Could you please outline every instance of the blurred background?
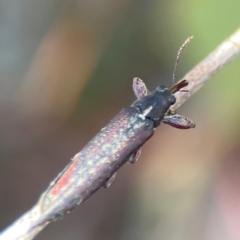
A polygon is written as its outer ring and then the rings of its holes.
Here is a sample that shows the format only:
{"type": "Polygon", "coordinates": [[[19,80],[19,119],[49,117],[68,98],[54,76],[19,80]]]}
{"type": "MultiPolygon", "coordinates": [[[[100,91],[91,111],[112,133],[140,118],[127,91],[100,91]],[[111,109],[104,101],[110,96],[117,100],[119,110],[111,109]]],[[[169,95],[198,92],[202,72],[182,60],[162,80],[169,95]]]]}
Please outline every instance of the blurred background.
{"type": "MultiPolygon", "coordinates": [[[[179,48],[186,38],[193,35],[194,39],[185,50],[178,66],[177,79],[179,79],[219,45],[224,40],[240,26],[239,1],[197,0],[170,1],[158,0],[104,0],[100,1],[64,0],[0,0],[0,229],[2,230],[36,203],[41,193],[77,152],[124,107],[129,106],[135,99],[132,89],[132,77],[141,77],[151,91],[161,84],[170,87],[175,59],[179,48]]],[[[156,132],[154,137],[143,147],[142,155],[136,165],[125,165],[118,173],[117,178],[109,189],[99,191],[79,208],[59,221],[52,223],[37,236],[37,240],[50,239],[67,240],[156,240],[160,239],[173,240],[240,240],[240,127],[240,93],[240,59],[236,59],[213,78],[196,94],[181,107],[177,112],[192,119],[197,125],[196,129],[183,131],[162,125],[156,132]]]]}

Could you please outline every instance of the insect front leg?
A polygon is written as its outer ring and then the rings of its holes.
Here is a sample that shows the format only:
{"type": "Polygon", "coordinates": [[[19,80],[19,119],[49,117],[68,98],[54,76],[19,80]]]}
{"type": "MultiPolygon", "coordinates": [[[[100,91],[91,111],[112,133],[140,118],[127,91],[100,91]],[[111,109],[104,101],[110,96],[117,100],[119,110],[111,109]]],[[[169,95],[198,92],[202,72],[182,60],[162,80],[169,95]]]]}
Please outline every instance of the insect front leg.
{"type": "Polygon", "coordinates": [[[133,89],[134,93],[138,100],[148,95],[149,92],[144,82],[139,78],[137,77],[133,79],[133,89]]]}
{"type": "Polygon", "coordinates": [[[171,126],[175,128],[182,129],[186,129],[195,128],[195,123],[190,119],[184,116],[182,116],[178,114],[173,114],[175,115],[166,115],[163,120],[162,122],[171,126]]]}
{"type": "Polygon", "coordinates": [[[170,111],[165,116],[162,122],[171,126],[178,129],[186,129],[195,128],[196,125],[195,124],[192,120],[184,116],[174,113],[170,111]]]}

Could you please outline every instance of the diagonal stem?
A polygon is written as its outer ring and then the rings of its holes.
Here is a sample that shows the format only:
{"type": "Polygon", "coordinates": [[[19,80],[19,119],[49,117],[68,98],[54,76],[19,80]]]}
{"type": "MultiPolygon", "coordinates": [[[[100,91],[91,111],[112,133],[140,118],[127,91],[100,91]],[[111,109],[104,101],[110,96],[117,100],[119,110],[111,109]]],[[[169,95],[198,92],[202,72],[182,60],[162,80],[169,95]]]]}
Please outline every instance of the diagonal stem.
{"type": "MultiPolygon", "coordinates": [[[[228,63],[238,56],[240,53],[240,28],[234,34],[227,39],[215,50],[201,62],[185,75],[183,79],[187,79],[189,82],[187,89],[190,91],[187,93],[177,92],[175,95],[177,99],[176,103],[171,110],[175,110],[181,105],[189,98],[198,90],[202,87],[204,83],[228,63]]],[[[59,209],[57,204],[63,204],[63,203],[60,197],[55,201],[55,205],[46,205],[43,212],[43,202],[47,203],[45,198],[47,190],[42,196],[36,205],[22,216],[6,229],[0,233],[0,240],[8,240],[15,239],[28,240],[32,239],[49,223],[54,220],[61,216],[56,217],[59,213],[58,211],[59,209]]],[[[96,170],[96,174],[102,174],[102,177],[109,176],[111,169],[106,169],[105,171],[100,173],[96,170]]],[[[65,211],[70,206],[66,203],[65,211]]],[[[74,195],[73,193],[72,197],[71,201],[74,201],[74,195]]],[[[57,179],[61,179],[60,175],[57,179]]],[[[93,188],[89,185],[89,189],[93,188]]],[[[91,192],[89,196],[95,192],[91,192]]],[[[77,154],[74,158],[77,158],[77,154]]]]}
{"type": "Polygon", "coordinates": [[[197,91],[202,87],[204,83],[208,80],[221,69],[230,62],[237,57],[240,53],[240,29],[239,29],[227,39],[216,49],[210,54],[202,61],[186,74],[183,78],[184,79],[188,80],[189,84],[186,89],[190,92],[184,93],[186,92],[177,92],[175,95],[177,100],[175,105],[170,110],[175,110],[179,107],[197,91]]]}

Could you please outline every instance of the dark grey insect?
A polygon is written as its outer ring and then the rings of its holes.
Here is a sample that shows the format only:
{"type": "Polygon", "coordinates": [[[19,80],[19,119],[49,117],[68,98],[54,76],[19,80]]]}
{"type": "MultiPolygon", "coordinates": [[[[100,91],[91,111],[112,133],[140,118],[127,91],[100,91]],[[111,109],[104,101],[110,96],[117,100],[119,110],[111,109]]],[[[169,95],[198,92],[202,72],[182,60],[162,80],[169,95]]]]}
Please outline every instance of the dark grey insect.
{"type": "Polygon", "coordinates": [[[159,86],[155,91],[149,93],[144,83],[138,77],[134,81],[134,89],[137,99],[131,106],[123,109],[112,119],[108,125],[104,128],[74,157],[70,163],[50,185],[40,199],[42,210],[55,213],[52,219],[55,219],[76,207],[90,196],[101,187],[109,187],[115,178],[117,170],[126,162],[135,163],[140,155],[141,147],[154,133],[155,129],[159,126],[162,121],[172,126],[179,128],[179,126],[187,126],[184,128],[190,128],[196,125],[186,121],[187,118],[174,114],[169,111],[171,105],[173,105],[176,101],[174,94],[188,85],[188,80],[182,80],[169,89],[163,86],[159,86]]]}
{"type": "Polygon", "coordinates": [[[133,164],[140,154],[140,148],[154,133],[155,128],[159,126],[169,109],[176,101],[174,94],[181,89],[188,85],[187,81],[183,80],[169,89],[163,86],[158,87],[155,91],[136,101],[129,107],[122,109],[111,122],[96,135],[73,159],[72,161],[64,170],[52,183],[39,201],[43,201],[42,208],[47,210],[50,206],[56,208],[53,212],[57,212],[56,218],[71,210],[85,200],[101,187],[109,187],[115,176],[115,174],[120,167],[129,160],[133,164]]]}

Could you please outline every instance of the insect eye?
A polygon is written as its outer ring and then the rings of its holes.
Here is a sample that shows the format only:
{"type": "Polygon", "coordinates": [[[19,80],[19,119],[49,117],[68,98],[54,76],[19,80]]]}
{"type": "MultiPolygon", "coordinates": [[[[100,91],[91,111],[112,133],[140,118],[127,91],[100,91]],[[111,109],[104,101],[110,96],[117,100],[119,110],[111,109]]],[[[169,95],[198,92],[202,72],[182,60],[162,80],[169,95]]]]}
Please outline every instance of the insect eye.
{"type": "Polygon", "coordinates": [[[171,105],[175,104],[176,103],[176,99],[175,96],[172,95],[169,99],[170,100],[168,100],[171,105]]]}
{"type": "Polygon", "coordinates": [[[158,86],[156,90],[160,92],[164,92],[166,89],[167,88],[163,86],[159,86],[159,88],[158,86]]]}

